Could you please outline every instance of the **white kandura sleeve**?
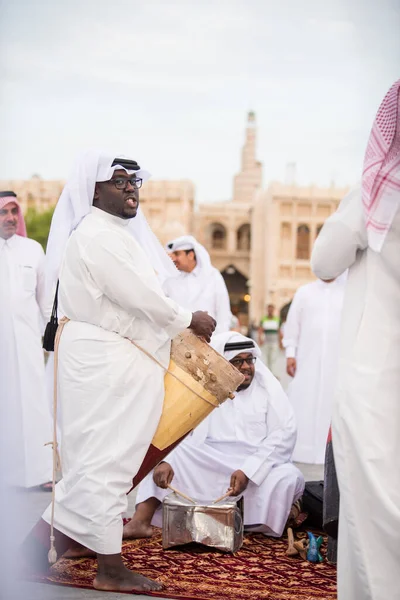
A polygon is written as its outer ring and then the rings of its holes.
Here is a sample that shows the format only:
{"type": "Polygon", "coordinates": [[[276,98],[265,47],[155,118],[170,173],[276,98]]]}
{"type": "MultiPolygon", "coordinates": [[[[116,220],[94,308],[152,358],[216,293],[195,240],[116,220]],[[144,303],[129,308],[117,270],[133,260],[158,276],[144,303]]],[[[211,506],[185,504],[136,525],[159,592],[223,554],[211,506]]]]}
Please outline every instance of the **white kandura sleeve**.
{"type": "Polygon", "coordinates": [[[36,300],[39,307],[43,330],[44,331],[47,323],[50,319],[52,309],[53,299],[48,298],[45,276],[45,255],[42,248],[38,243],[38,251],[39,257],[37,269],[36,292],[36,300]]]}
{"type": "Polygon", "coordinates": [[[285,349],[286,358],[295,358],[299,341],[301,328],[301,317],[303,301],[302,300],[304,291],[300,288],[295,294],[290,307],[284,329],[284,336],[282,342],[282,344],[285,349]]]}
{"type": "Polygon", "coordinates": [[[86,247],[84,253],[84,261],[90,273],[100,290],[110,299],[129,313],[141,319],[154,323],[166,331],[171,339],[188,327],[192,318],[192,313],[184,309],[171,299],[166,297],[154,281],[153,273],[150,271],[148,275],[144,274],[139,255],[136,263],[129,251],[124,241],[117,233],[112,232],[102,233],[93,238],[86,247]]]}
{"type": "Polygon", "coordinates": [[[162,283],[162,287],[164,292],[167,297],[171,298],[172,296],[173,285],[173,281],[169,278],[162,283]]]}
{"type": "Polygon", "coordinates": [[[323,280],[328,280],[336,278],[349,268],[355,262],[357,252],[366,248],[368,243],[360,188],[355,188],[341,202],[337,211],[327,219],[315,242],[311,258],[311,267],[316,276],[323,280]]]}
{"type": "Polygon", "coordinates": [[[215,331],[215,334],[222,333],[229,331],[231,327],[231,322],[232,316],[228,291],[224,280],[220,272],[216,268],[215,279],[215,291],[216,313],[215,319],[217,323],[215,331]]]}
{"type": "Polygon", "coordinates": [[[293,410],[285,393],[278,382],[279,388],[275,386],[270,396],[273,396],[273,400],[269,400],[266,417],[267,429],[267,435],[255,453],[247,457],[240,468],[253,483],[260,485],[268,475],[273,467],[290,461],[296,441],[297,433],[293,410]]]}

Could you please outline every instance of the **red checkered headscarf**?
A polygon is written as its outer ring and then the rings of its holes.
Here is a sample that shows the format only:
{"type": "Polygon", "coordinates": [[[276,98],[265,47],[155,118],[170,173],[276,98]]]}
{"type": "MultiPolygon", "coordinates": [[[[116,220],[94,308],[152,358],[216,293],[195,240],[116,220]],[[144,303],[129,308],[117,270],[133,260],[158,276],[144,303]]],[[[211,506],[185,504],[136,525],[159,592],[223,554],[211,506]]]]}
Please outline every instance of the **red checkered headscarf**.
{"type": "Polygon", "coordinates": [[[369,246],[378,253],[382,248],[386,234],[389,229],[400,202],[400,79],[390,89],[381,104],[374,122],[368,143],[364,161],[362,185],[362,199],[364,207],[369,246]]]}
{"type": "Polygon", "coordinates": [[[8,204],[12,203],[12,202],[16,204],[18,208],[18,223],[16,231],[16,234],[23,237],[27,237],[27,233],[24,218],[21,207],[18,201],[14,192],[0,192],[0,210],[8,204]]]}

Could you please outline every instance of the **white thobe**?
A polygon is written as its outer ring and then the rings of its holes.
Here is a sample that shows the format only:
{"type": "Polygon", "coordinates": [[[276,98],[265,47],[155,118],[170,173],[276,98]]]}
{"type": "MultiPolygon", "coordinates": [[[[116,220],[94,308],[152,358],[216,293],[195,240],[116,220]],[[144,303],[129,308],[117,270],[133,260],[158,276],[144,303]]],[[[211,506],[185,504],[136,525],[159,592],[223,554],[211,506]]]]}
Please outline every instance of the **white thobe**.
{"type": "Polygon", "coordinates": [[[356,190],[343,200],[337,213],[328,219],[319,236],[312,255],[312,266],[315,273],[322,278],[333,277],[350,268],[343,310],[338,378],[336,389],[332,423],[333,445],[340,492],[339,544],[338,551],[338,596],[340,600],[394,600],[400,598],[398,573],[400,562],[400,478],[398,466],[400,449],[400,212],[396,214],[381,251],[377,253],[368,248],[364,217],[360,192],[356,190]]]}
{"type": "MultiPolygon", "coordinates": [[[[62,334],[59,348],[58,393],[61,413],[62,457],[63,479],[56,485],[55,528],[99,554],[115,554],[121,552],[122,532],[122,514],[127,508],[127,493],[145,455],[158,424],[164,397],[164,370],[129,341],[136,342],[166,367],[169,363],[171,338],[189,326],[192,315],[164,295],[155,273],[145,253],[125,227],[129,222],[93,207],[69,239],[61,269],[59,295],[61,313],[70,319],[62,334]]],[[[50,506],[42,517],[50,523],[50,506]]]]}
{"type": "Polygon", "coordinates": [[[346,275],[329,284],[319,280],[301,287],[296,293],[290,308],[285,326],[283,344],[286,350],[286,357],[296,357],[297,368],[295,376],[288,385],[288,395],[295,411],[298,433],[296,446],[293,455],[293,461],[323,465],[325,457],[326,442],[331,421],[334,387],[336,381],[339,350],[339,333],[346,275]]]}
{"type": "Polygon", "coordinates": [[[7,480],[14,486],[31,487],[48,482],[52,476],[52,453],[50,448],[43,445],[52,440],[52,425],[46,397],[44,361],[44,356],[41,341],[45,317],[44,254],[42,247],[34,240],[15,235],[7,240],[0,238],[0,276],[1,280],[0,303],[0,337],[1,341],[0,358],[1,404],[3,413],[0,420],[2,429],[1,438],[3,446],[2,451],[13,456],[13,467],[7,480]]]}
{"type": "Polygon", "coordinates": [[[200,310],[208,312],[217,322],[216,328],[214,334],[225,332],[230,330],[232,317],[230,307],[230,301],[225,282],[220,272],[214,267],[208,268],[205,272],[197,265],[191,273],[181,271],[176,278],[168,279],[163,283],[163,288],[167,296],[171,298],[184,307],[194,312],[200,310]]]}
{"type": "MultiPolygon", "coordinates": [[[[250,387],[237,393],[233,401],[227,401],[211,414],[196,430],[193,434],[168,456],[166,460],[174,469],[174,486],[200,502],[209,502],[224,494],[229,486],[232,473],[239,469],[250,479],[244,494],[244,522],[247,530],[258,531],[273,536],[281,536],[292,505],[303,493],[304,479],[301,473],[290,461],[296,437],[296,428],[293,412],[287,398],[278,381],[274,380],[268,391],[254,379],[250,387]]],[[[140,485],[136,501],[140,503],[150,497],[155,497],[161,501],[168,492],[156,486],[150,473],[140,485]]],[[[161,526],[161,509],[154,514],[153,525],[161,526]]]]}

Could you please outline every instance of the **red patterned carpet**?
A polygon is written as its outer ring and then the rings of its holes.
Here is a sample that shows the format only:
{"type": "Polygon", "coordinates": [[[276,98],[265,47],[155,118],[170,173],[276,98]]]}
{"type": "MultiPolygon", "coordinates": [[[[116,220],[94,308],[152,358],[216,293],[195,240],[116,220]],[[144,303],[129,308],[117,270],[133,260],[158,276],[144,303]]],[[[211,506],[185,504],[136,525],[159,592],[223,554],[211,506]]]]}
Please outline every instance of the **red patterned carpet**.
{"type": "MultiPolygon", "coordinates": [[[[275,540],[259,534],[246,535],[242,549],[234,556],[196,546],[189,546],[184,549],[163,551],[161,543],[161,532],[150,539],[126,541],[123,546],[123,556],[127,566],[146,576],[164,583],[164,591],[145,595],[184,600],[331,600],[336,599],[336,568],[326,563],[316,564],[285,556],[286,540],[275,540]]],[[[85,588],[91,588],[96,570],[96,561],[91,559],[67,560],[63,559],[53,566],[49,575],[35,580],[41,582],[85,588]]]]}

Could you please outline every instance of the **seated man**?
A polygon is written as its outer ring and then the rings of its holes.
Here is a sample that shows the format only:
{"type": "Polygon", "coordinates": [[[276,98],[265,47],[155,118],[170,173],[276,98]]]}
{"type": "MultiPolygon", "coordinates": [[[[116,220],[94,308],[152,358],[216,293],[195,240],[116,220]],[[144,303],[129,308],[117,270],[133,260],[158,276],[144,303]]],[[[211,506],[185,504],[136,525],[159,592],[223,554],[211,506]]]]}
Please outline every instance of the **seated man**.
{"type": "Polygon", "coordinates": [[[260,360],[260,350],[254,341],[234,331],[215,335],[211,345],[244,374],[245,380],[236,393],[234,400],[228,400],[216,410],[178,447],[141,483],[138,490],[136,510],[131,521],[124,528],[124,538],[150,537],[152,533],[151,524],[161,526],[161,501],[169,492],[166,488],[172,481],[176,488],[199,501],[211,501],[218,498],[229,488],[232,496],[244,494],[244,521],[246,530],[259,532],[276,537],[282,536],[293,503],[301,497],[304,487],[304,476],[291,462],[291,456],[296,440],[296,427],[292,408],[278,381],[260,360]]]}

